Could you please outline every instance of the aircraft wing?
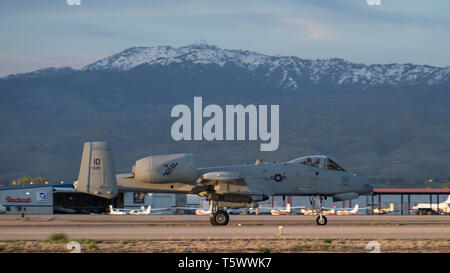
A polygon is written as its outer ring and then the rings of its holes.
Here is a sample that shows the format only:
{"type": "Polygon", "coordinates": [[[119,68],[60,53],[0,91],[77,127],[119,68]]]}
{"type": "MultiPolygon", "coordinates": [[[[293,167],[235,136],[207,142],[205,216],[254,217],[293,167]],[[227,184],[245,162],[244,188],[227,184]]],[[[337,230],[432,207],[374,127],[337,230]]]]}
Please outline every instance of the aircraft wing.
{"type": "Polygon", "coordinates": [[[214,189],[217,194],[224,193],[246,193],[248,194],[252,192],[248,188],[244,177],[240,173],[225,171],[220,171],[218,172],[211,172],[203,174],[197,181],[201,185],[209,185],[214,186],[214,189]]]}
{"type": "Polygon", "coordinates": [[[245,179],[240,173],[227,171],[219,171],[217,172],[210,172],[202,174],[197,180],[198,183],[196,187],[194,187],[191,193],[210,192],[214,192],[216,194],[250,194],[252,193],[247,186],[245,179]]]}
{"type": "Polygon", "coordinates": [[[267,200],[269,197],[261,193],[252,191],[248,186],[244,176],[238,172],[224,171],[210,171],[212,172],[203,173],[197,180],[197,185],[189,192],[192,194],[197,194],[205,197],[209,200],[214,197],[221,196],[220,198],[227,208],[240,207],[245,207],[247,203],[250,207],[253,203],[267,200]]]}

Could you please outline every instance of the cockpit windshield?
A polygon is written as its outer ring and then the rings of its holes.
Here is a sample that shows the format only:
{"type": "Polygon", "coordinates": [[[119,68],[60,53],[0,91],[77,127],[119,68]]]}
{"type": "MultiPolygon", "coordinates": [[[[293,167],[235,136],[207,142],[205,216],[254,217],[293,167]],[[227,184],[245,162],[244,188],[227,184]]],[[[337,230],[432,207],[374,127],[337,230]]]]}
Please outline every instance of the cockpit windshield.
{"type": "Polygon", "coordinates": [[[311,166],[317,168],[322,168],[323,166],[323,161],[324,161],[322,157],[314,156],[310,157],[302,158],[301,162],[299,163],[307,166],[311,166]]]}
{"type": "Polygon", "coordinates": [[[300,164],[313,167],[323,169],[338,171],[346,171],[335,162],[326,156],[322,156],[318,155],[316,156],[311,156],[299,158],[293,160],[290,162],[296,163],[300,163],[300,164]]]}
{"type": "Polygon", "coordinates": [[[344,171],[345,171],[345,170],[332,160],[328,158],[327,157],[325,164],[325,168],[329,170],[344,171]]]}

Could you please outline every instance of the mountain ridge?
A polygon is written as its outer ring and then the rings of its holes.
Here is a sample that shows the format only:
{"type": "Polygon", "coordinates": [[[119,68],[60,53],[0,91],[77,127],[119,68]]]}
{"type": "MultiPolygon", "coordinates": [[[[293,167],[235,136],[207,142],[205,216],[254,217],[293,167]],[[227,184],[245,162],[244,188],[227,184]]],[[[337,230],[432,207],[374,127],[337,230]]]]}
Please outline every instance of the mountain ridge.
{"type": "MultiPolygon", "coordinates": [[[[364,89],[375,86],[388,85],[396,86],[409,85],[438,85],[450,83],[450,66],[444,67],[438,67],[427,65],[417,65],[409,63],[371,64],[353,63],[340,58],[314,59],[305,59],[294,56],[272,56],[246,50],[222,49],[214,45],[204,44],[191,44],[186,46],[176,47],[169,46],[137,47],[131,47],[82,67],[79,71],[128,71],[143,65],[150,66],[167,66],[173,64],[191,67],[195,65],[214,65],[222,67],[226,65],[233,65],[253,73],[259,72],[268,77],[273,76],[279,80],[278,85],[285,90],[297,91],[308,85],[323,85],[333,88],[357,86],[364,89]]],[[[27,73],[23,73],[5,76],[7,78],[45,76],[46,70],[50,74],[68,70],[73,68],[67,67],[61,68],[46,68],[27,73]]]]}
{"type": "Polygon", "coordinates": [[[143,47],[132,47],[83,67],[82,70],[129,70],[140,65],[167,65],[173,63],[186,63],[190,61],[196,64],[210,64],[222,66],[231,63],[251,71],[258,69],[266,69],[267,76],[279,69],[282,76],[280,83],[286,81],[285,89],[298,89],[302,79],[308,79],[316,84],[326,76],[330,76],[335,81],[330,84],[341,85],[359,83],[370,86],[384,84],[398,85],[405,84],[415,85],[419,83],[433,85],[450,82],[450,67],[436,67],[428,65],[400,64],[395,63],[387,64],[365,64],[348,62],[341,58],[317,59],[305,59],[294,56],[269,56],[252,51],[223,49],[213,45],[203,44],[194,44],[176,48],[169,46],[143,47]]]}

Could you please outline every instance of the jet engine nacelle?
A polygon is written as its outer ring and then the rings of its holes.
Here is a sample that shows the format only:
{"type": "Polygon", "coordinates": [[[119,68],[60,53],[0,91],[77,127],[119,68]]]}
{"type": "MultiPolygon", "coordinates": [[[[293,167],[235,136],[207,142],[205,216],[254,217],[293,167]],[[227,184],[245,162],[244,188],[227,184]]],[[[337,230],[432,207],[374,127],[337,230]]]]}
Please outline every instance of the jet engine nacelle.
{"type": "Polygon", "coordinates": [[[354,192],[345,192],[347,193],[342,193],[334,195],[333,198],[333,202],[339,201],[350,200],[355,199],[359,197],[358,193],[354,192]]]}
{"type": "Polygon", "coordinates": [[[188,154],[183,154],[156,155],[143,158],[137,161],[132,171],[136,180],[140,182],[151,183],[182,182],[191,182],[197,180],[197,172],[196,155],[192,154],[188,154]]]}

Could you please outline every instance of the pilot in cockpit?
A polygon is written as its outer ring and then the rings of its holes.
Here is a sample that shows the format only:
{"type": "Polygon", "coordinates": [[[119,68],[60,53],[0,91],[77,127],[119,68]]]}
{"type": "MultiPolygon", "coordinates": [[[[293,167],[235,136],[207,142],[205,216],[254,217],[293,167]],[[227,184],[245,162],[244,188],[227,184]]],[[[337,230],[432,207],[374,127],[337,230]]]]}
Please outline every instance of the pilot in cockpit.
{"type": "Polygon", "coordinates": [[[311,165],[314,167],[319,168],[320,166],[320,158],[317,158],[313,161],[315,162],[311,165]]]}
{"type": "Polygon", "coordinates": [[[306,157],[305,165],[312,166],[312,160],[309,156],[307,159],[306,157]]]}

